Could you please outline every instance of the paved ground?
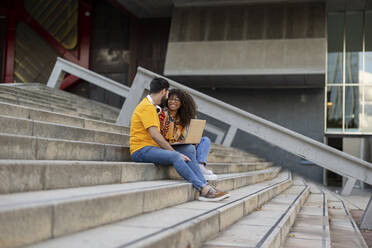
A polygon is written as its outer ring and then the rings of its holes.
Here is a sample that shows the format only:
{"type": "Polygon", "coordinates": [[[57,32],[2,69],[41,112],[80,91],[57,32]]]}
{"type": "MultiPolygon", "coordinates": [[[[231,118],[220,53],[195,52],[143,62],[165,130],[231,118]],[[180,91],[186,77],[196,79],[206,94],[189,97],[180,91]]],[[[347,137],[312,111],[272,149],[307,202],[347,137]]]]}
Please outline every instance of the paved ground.
{"type": "MultiPolygon", "coordinates": [[[[369,199],[372,195],[372,188],[367,188],[363,189],[354,189],[351,196],[342,196],[343,200],[344,198],[345,203],[350,210],[365,210],[366,207],[368,203],[369,199]]],[[[329,190],[333,192],[337,192],[339,195],[342,190],[342,188],[338,187],[328,187],[329,190]]]]}
{"type": "MultiPolygon", "coordinates": [[[[371,196],[372,196],[372,189],[368,188],[364,189],[354,189],[352,195],[348,196],[342,196],[343,199],[348,208],[349,208],[350,212],[358,226],[360,225],[360,222],[363,215],[365,209],[371,196]]],[[[368,246],[368,247],[372,247],[372,230],[361,230],[361,232],[368,246]]],[[[334,192],[341,192],[342,188],[337,188],[332,187],[328,189],[334,192]]]]}
{"type": "MultiPolygon", "coordinates": [[[[368,246],[368,247],[372,247],[372,230],[361,230],[361,232],[368,246]]],[[[360,210],[350,210],[351,214],[358,225],[359,227],[361,219],[364,211],[360,210]]]]}

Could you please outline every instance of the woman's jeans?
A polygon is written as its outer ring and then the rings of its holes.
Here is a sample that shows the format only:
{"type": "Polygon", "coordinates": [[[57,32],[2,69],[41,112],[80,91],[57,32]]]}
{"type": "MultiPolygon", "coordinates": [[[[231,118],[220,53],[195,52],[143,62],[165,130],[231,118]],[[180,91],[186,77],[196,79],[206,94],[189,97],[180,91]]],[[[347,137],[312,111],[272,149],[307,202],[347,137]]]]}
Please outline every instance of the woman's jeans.
{"type": "Polygon", "coordinates": [[[171,151],[160,148],[159,147],[149,146],[144,147],[138,150],[131,155],[133,161],[138,162],[145,162],[163,165],[172,165],[181,176],[189,182],[199,191],[205,186],[208,185],[198,166],[198,163],[196,159],[196,151],[194,145],[176,145],[172,147],[177,151],[171,151]],[[189,157],[191,161],[186,162],[180,155],[179,152],[189,157]]]}
{"type": "Polygon", "coordinates": [[[208,137],[203,136],[201,139],[200,144],[199,143],[196,147],[196,158],[199,163],[201,163],[206,164],[208,155],[209,154],[211,141],[210,140],[208,137]]]}

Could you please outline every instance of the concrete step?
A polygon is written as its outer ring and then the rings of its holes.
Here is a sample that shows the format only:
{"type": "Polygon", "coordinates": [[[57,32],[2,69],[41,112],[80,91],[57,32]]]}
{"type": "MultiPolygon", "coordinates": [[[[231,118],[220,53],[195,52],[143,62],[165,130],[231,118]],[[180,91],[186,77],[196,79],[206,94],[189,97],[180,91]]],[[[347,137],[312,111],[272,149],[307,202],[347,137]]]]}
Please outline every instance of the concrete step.
{"type": "Polygon", "coordinates": [[[106,117],[102,112],[95,111],[91,110],[81,109],[75,106],[63,105],[51,102],[44,101],[40,99],[34,99],[22,97],[17,96],[14,100],[11,95],[0,95],[0,101],[18,105],[30,107],[34,107],[40,109],[55,112],[68,114],[78,116],[85,117],[97,120],[103,120],[111,122],[115,122],[115,119],[106,117]]]}
{"type": "Polygon", "coordinates": [[[19,192],[35,191],[79,187],[132,182],[167,179],[170,178],[169,166],[158,166],[148,163],[122,162],[88,161],[67,161],[45,160],[0,160],[0,194],[5,194],[19,192]]]}
{"type": "Polygon", "coordinates": [[[367,248],[368,246],[365,241],[358,228],[349,211],[345,205],[342,198],[334,193],[329,191],[325,191],[328,201],[329,227],[330,225],[331,240],[332,244],[331,245],[332,248],[351,248],[349,247],[358,248],[367,248]]]}
{"type": "Polygon", "coordinates": [[[40,99],[49,103],[51,102],[54,103],[79,107],[81,109],[91,110],[94,109],[105,110],[105,113],[115,113],[117,117],[120,110],[101,103],[96,102],[76,95],[70,94],[58,94],[63,91],[53,89],[49,89],[49,88],[45,86],[35,87],[28,86],[28,87],[0,87],[0,91],[9,93],[23,97],[26,97],[32,99],[40,99]]]}
{"type": "MultiPolygon", "coordinates": [[[[160,167],[151,163],[119,162],[89,161],[65,161],[43,160],[0,160],[0,194],[44,190],[89,186],[109,184],[135,182],[142,181],[166,179],[179,179],[180,177],[173,167],[160,165],[160,167]]],[[[232,173],[242,173],[252,171],[251,166],[244,171],[240,168],[233,165],[231,170],[227,170],[221,174],[232,173]]],[[[254,166],[256,171],[266,169],[269,167],[258,167],[254,166]]],[[[223,166],[229,167],[228,163],[223,166]]],[[[244,173],[239,176],[244,177],[244,173]]],[[[236,183],[239,180],[235,179],[236,183]]]]}
{"type": "Polygon", "coordinates": [[[47,138],[19,135],[13,135],[0,133],[0,158],[3,159],[39,160],[74,160],[97,161],[130,161],[129,148],[128,146],[124,146],[89,142],[81,142],[68,140],[47,138]]]}
{"type": "Polygon", "coordinates": [[[269,162],[250,162],[230,163],[227,162],[223,163],[208,163],[206,168],[212,170],[215,174],[232,173],[236,173],[250,171],[259,170],[271,167],[273,164],[269,162]]]}
{"type": "Polygon", "coordinates": [[[246,215],[267,201],[287,188],[291,185],[291,180],[286,171],[279,176],[277,178],[254,185],[244,187],[231,192],[231,197],[223,201],[217,203],[193,201],[145,214],[122,221],[88,230],[67,236],[54,239],[34,245],[30,247],[107,247],[150,247],[154,248],[175,247],[199,247],[206,240],[244,215],[246,215]]]}
{"type": "Polygon", "coordinates": [[[83,128],[98,130],[103,131],[119,133],[124,134],[129,134],[129,129],[126,127],[119,126],[112,123],[105,122],[88,119],[64,114],[61,114],[49,111],[45,111],[38,109],[0,102],[0,111],[1,115],[9,116],[39,121],[54,123],[83,128]]]}
{"type": "Polygon", "coordinates": [[[29,93],[27,94],[14,91],[14,89],[8,87],[4,88],[0,88],[0,93],[2,98],[6,98],[14,100],[28,102],[33,103],[37,103],[37,104],[49,107],[53,107],[53,106],[69,110],[76,111],[77,108],[73,108],[73,104],[66,102],[61,101],[57,101],[50,97],[49,98],[43,97],[38,94],[34,93],[29,93]],[[6,90],[3,89],[8,89],[6,90]]]}
{"type": "Polygon", "coordinates": [[[212,143],[211,146],[211,150],[215,149],[216,150],[222,150],[234,152],[236,154],[243,154],[248,153],[244,150],[242,150],[235,147],[231,147],[225,146],[218,144],[212,143]]]}
{"type": "Polygon", "coordinates": [[[49,138],[70,140],[88,142],[94,142],[108,144],[113,144],[129,146],[129,136],[127,135],[109,132],[100,131],[91,129],[81,128],[64,125],[45,122],[35,121],[26,119],[11,117],[0,115],[0,133],[14,134],[21,135],[49,138]]]}
{"type": "Polygon", "coordinates": [[[211,146],[210,152],[211,154],[224,155],[245,155],[254,156],[254,155],[245,151],[244,151],[237,149],[231,149],[231,147],[215,147],[211,146]]]}
{"type": "Polygon", "coordinates": [[[286,239],[285,239],[294,221],[299,210],[304,203],[310,191],[308,186],[304,185],[293,185],[281,194],[275,197],[270,201],[262,206],[259,204],[255,211],[248,215],[242,218],[237,222],[224,230],[215,237],[204,244],[203,247],[208,248],[233,247],[272,247],[278,248],[282,246],[286,239]]]}
{"type": "Polygon", "coordinates": [[[211,163],[220,163],[229,162],[233,163],[250,162],[263,162],[263,159],[258,158],[258,157],[247,154],[245,155],[223,155],[210,153],[208,156],[207,160],[208,164],[211,163]]]}
{"type": "MultiPolygon", "coordinates": [[[[36,95],[39,98],[54,102],[71,104],[81,109],[93,110],[97,110],[99,112],[112,119],[116,119],[120,111],[120,109],[115,108],[105,104],[89,99],[63,91],[55,89],[52,89],[44,85],[38,84],[39,85],[33,84],[26,84],[22,86],[19,85],[15,87],[6,87],[8,90],[12,90],[19,94],[23,94],[31,97],[36,95]]],[[[6,90],[4,87],[0,88],[6,90]]]]}
{"type": "Polygon", "coordinates": [[[311,194],[309,196],[306,202],[298,214],[295,222],[291,229],[283,248],[331,248],[331,243],[330,232],[329,228],[328,213],[327,198],[325,193],[320,190],[315,186],[311,186],[310,189],[311,194]]]}
{"type": "Polygon", "coordinates": [[[40,98],[44,100],[47,99],[52,101],[66,104],[69,103],[76,103],[76,101],[74,101],[71,99],[65,99],[58,96],[56,96],[53,94],[43,93],[39,91],[35,91],[31,92],[27,90],[16,87],[12,87],[0,85],[0,92],[11,94],[15,96],[18,95],[22,95],[31,98],[40,98]]]}
{"type": "MultiPolygon", "coordinates": [[[[51,238],[61,236],[121,220],[134,216],[191,201],[197,197],[197,193],[189,182],[182,181],[155,181],[108,185],[77,188],[34,192],[0,195],[0,242],[0,247],[12,247],[24,245],[51,238]]],[[[226,175],[219,183],[224,186],[224,190],[230,190],[266,180],[271,180],[277,176],[278,170],[271,168],[271,176],[260,176],[260,174],[267,174],[267,171],[259,173],[250,172],[240,177],[226,175]],[[230,184],[231,180],[238,180],[245,177],[245,184],[234,183],[230,184]]],[[[277,191],[266,192],[267,197],[277,191]]],[[[288,183],[288,177],[282,184],[288,183]]],[[[240,204],[243,206],[244,200],[240,204]]]]}

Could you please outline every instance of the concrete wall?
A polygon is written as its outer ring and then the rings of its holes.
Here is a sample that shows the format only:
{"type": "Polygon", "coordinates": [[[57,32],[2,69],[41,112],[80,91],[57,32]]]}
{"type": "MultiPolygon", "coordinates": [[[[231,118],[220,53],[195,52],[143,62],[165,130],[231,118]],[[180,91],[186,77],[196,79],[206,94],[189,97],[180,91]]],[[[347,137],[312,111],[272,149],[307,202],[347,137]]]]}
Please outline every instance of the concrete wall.
{"type": "MultiPolygon", "coordinates": [[[[202,90],[207,94],[217,98],[273,122],[295,131],[321,142],[323,142],[324,108],[324,89],[321,88],[317,89],[240,89],[230,90],[226,89],[220,90],[202,90]]],[[[272,145],[262,141],[251,135],[238,131],[234,140],[232,146],[244,149],[278,165],[288,168],[315,181],[322,183],[323,179],[323,169],[313,164],[309,164],[300,158],[272,145]]]]}
{"type": "Polygon", "coordinates": [[[5,43],[5,17],[0,14],[0,83],[2,82],[3,74],[2,70],[3,70],[3,55],[5,43]]]}
{"type": "Polygon", "coordinates": [[[173,13],[169,44],[164,73],[169,76],[182,75],[246,75],[295,74],[314,74],[325,73],[326,40],[325,35],[325,3],[298,3],[296,4],[274,4],[235,6],[176,8],[173,13]]]}

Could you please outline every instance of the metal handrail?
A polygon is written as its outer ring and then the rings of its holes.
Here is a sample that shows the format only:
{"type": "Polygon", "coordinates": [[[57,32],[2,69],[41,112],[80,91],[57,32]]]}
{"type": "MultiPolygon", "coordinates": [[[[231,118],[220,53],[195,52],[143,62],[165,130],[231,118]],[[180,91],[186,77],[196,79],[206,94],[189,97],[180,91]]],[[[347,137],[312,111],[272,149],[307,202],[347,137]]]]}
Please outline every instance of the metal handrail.
{"type": "Polygon", "coordinates": [[[48,82],[48,86],[54,88],[59,86],[62,80],[63,73],[68,72],[85,80],[119,95],[126,97],[126,99],[117,120],[117,124],[125,126],[129,126],[131,116],[134,109],[141,99],[145,89],[149,88],[150,81],[155,77],[161,77],[167,79],[171,86],[177,88],[182,89],[190,93],[198,106],[198,111],[231,126],[226,132],[223,145],[231,145],[237,130],[241,130],[257,137],[280,148],[312,162],[328,170],[330,170],[346,177],[360,180],[372,185],[372,164],[335,149],[317,141],[259,117],[197,91],[162,76],[140,67],[139,66],[131,88],[121,85],[116,82],[91,71],[59,58],[48,82]]]}
{"type": "Polygon", "coordinates": [[[111,92],[121,96],[125,98],[128,97],[129,92],[130,88],[115,81],[85,68],[68,61],[59,57],[58,57],[55,65],[47,83],[47,87],[55,88],[59,89],[66,73],[68,73],[78,77],[88,82],[105,89],[111,92]]]}
{"type": "MultiPolygon", "coordinates": [[[[348,178],[354,178],[370,184],[372,184],[372,164],[343,152],[303,135],[264,119],[221,101],[178,83],[170,79],[140,67],[138,67],[137,74],[132,86],[131,90],[137,88],[147,89],[152,78],[157,77],[161,77],[167,79],[171,86],[189,92],[193,97],[198,106],[198,111],[230,125],[230,127],[226,135],[224,145],[230,145],[238,129],[248,133],[291,153],[310,161],[328,170],[330,170],[348,178]]],[[[139,101],[141,97],[137,97],[136,101],[131,104],[135,107],[130,108],[128,103],[128,108],[124,105],[118,119],[118,123],[128,124],[132,112],[139,101]]]]}

